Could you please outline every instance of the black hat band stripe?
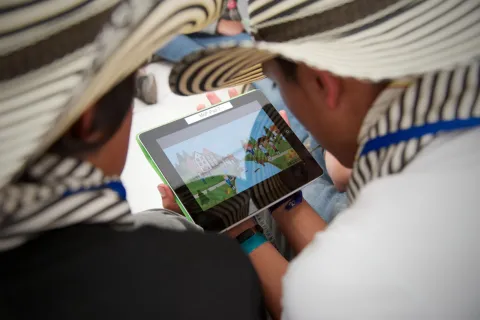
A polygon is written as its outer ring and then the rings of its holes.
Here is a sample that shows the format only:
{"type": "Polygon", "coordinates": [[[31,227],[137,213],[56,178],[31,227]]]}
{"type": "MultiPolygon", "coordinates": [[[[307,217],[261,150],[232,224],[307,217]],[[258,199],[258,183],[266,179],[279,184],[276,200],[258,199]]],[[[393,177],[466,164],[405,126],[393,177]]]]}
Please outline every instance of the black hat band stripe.
{"type": "MultiPolygon", "coordinates": [[[[267,26],[259,29],[255,37],[259,40],[274,42],[278,42],[289,41],[294,39],[306,37],[326,32],[358,21],[383,10],[389,9],[388,14],[392,11],[390,6],[402,1],[407,5],[412,1],[407,2],[403,0],[356,0],[323,12],[310,15],[303,18],[289,21],[277,25],[267,26]]],[[[282,12],[281,16],[287,15],[282,12]]],[[[292,9],[288,10],[293,12],[292,9]]]]}
{"type": "MultiPolygon", "coordinates": [[[[209,77],[204,78],[204,82],[205,87],[212,88],[216,87],[215,84],[220,84],[222,87],[227,86],[231,86],[231,83],[238,82],[241,75],[242,79],[244,76],[251,75],[251,71],[247,74],[243,75],[244,68],[252,66],[257,65],[261,62],[266,59],[263,53],[260,53],[256,51],[250,52],[251,50],[247,51],[237,55],[232,54],[231,59],[228,65],[221,65],[219,62],[214,69],[212,66],[213,72],[209,77]],[[240,71],[243,74],[239,74],[240,71]]],[[[198,87],[202,88],[200,85],[198,87]]]]}
{"type": "Polygon", "coordinates": [[[190,94],[211,90],[211,88],[227,87],[242,83],[246,79],[252,79],[257,80],[263,78],[261,71],[261,63],[272,58],[275,55],[248,48],[233,48],[229,54],[225,54],[223,51],[219,53],[214,51],[206,52],[201,52],[202,56],[201,63],[191,65],[183,70],[178,70],[178,77],[186,80],[178,82],[180,92],[187,92],[190,94]]]}

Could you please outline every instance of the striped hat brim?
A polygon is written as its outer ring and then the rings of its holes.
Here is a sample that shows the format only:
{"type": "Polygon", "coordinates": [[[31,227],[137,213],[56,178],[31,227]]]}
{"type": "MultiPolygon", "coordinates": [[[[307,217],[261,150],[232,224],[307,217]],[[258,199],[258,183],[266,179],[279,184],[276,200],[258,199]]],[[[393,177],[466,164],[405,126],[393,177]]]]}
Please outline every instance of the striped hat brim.
{"type": "Polygon", "coordinates": [[[191,95],[216,90],[220,88],[227,88],[254,82],[264,78],[261,64],[277,56],[266,51],[259,50],[248,43],[243,43],[221,48],[213,48],[196,52],[190,55],[180,63],[174,66],[172,70],[169,78],[171,90],[176,93],[182,95],[191,95]]]}
{"type": "MultiPolygon", "coordinates": [[[[357,0],[355,1],[342,1],[343,5],[311,15],[305,14],[297,18],[295,11],[290,19],[285,13],[278,18],[280,22],[265,21],[255,32],[256,41],[224,44],[191,54],[175,65],[171,72],[169,80],[172,91],[182,95],[190,95],[253,82],[263,78],[262,63],[277,57],[305,64],[320,70],[326,70],[340,76],[349,77],[370,81],[378,81],[415,76],[438,70],[450,70],[460,65],[465,65],[480,56],[480,1],[438,1],[434,0],[416,1],[405,0],[393,1],[384,0],[376,1],[357,0]]],[[[276,4],[269,2],[269,10],[277,12],[282,2],[276,4]]],[[[266,15],[268,10],[251,19],[258,20],[260,15],[266,15]]],[[[260,2],[254,1],[251,6],[260,2]]]]}
{"type": "Polygon", "coordinates": [[[44,151],[77,120],[80,115],[111,88],[141,65],[152,53],[177,34],[199,31],[218,18],[222,9],[223,0],[79,0],[75,1],[53,0],[46,2],[37,2],[26,4],[0,4],[0,82],[0,188],[10,181],[30,160],[44,151]]]}

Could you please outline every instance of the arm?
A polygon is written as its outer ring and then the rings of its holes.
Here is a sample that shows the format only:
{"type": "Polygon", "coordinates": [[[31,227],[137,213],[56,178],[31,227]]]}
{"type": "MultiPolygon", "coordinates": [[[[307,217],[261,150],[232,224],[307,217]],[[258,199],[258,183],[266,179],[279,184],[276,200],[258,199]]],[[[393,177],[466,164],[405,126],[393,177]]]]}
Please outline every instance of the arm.
{"type": "MultiPolygon", "coordinates": [[[[250,259],[259,277],[264,291],[264,295],[267,307],[274,319],[280,319],[282,311],[282,280],[288,267],[288,262],[276,249],[270,242],[266,242],[253,251],[249,255],[250,259]]],[[[280,230],[284,235],[294,250],[298,253],[302,251],[313,239],[316,233],[322,231],[326,228],[327,224],[314,210],[306,201],[302,201],[300,204],[287,211],[284,204],[272,212],[272,214],[280,230]]],[[[255,226],[255,222],[249,220],[229,232],[230,237],[235,237],[242,232],[255,226]]]]}
{"type": "Polygon", "coordinates": [[[259,277],[263,290],[266,305],[273,319],[280,319],[282,310],[281,302],[282,292],[282,279],[288,267],[288,263],[285,259],[269,241],[252,252],[249,257],[259,277]]]}
{"type": "Polygon", "coordinates": [[[327,224],[304,199],[300,204],[296,206],[289,211],[285,210],[285,206],[280,206],[278,209],[274,210],[272,214],[280,230],[286,238],[296,253],[301,252],[313,239],[316,233],[325,230],[327,224]]]}
{"type": "MultiPolygon", "coordinates": [[[[286,260],[276,249],[270,242],[265,242],[250,253],[249,252],[249,257],[260,280],[263,290],[264,297],[267,308],[274,319],[280,319],[282,310],[281,302],[282,292],[282,279],[287,270],[288,264],[286,260]]],[[[233,238],[237,237],[242,232],[255,226],[255,221],[251,219],[228,231],[229,236],[233,238]]]]}
{"type": "MultiPolygon", "coordinates": [[[[248,254],[250,259],[260,279],[264,291],[264,295],[267,307],[274,319],[280,319],[282,310],[281,300],[282,296],[282,279],[288,267],[288,262],[276,249],[270,242],[266,242],[248,254]]],[[[280,206],[272,212],[273,216],[280,230],[284,235],[294,250],[298,253],[312,241],[316,233],[325,229],[327,224],[313,209],[306,201],[302,202],[289,210],[285,209],[285,204],[280,206]]],[[[229,231],[229,235],[234,238],[244,231],[253,228],[255,224],[254,220],[249,220],[229,231]]]]}

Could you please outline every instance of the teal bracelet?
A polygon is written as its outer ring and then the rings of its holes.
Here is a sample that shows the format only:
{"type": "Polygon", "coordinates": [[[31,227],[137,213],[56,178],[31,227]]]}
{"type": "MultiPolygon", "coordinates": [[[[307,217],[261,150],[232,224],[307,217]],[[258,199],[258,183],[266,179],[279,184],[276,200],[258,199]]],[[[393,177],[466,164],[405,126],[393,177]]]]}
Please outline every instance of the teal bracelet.
{"type": "Polygon", "coordinates": [[[252,236],[251,237],[240,244],[242,249],[247,255],[251,253],[263,244],[267,242],[268,241],[262,233],[257,232],[252,236]]]}

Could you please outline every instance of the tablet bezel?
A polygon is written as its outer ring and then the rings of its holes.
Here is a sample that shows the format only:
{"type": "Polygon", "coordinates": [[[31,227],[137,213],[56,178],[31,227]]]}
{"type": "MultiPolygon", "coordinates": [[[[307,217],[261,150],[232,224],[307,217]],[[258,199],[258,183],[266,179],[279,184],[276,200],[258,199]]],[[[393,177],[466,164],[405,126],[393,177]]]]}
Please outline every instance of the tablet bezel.
{"type": "MultiPolygon", "coordinates": [[[[250,189],[244,191],[207,210],[202,209],[178,173],[157,141],[158,139],[189,127],[204,121],[210,121],[216,118],[224,116],[228,113],[251,102],[257,101],[260,105],[259,111],[263,109],[275,125],[280,129],[281,133],[297,153],[302,161],[282,171],[283,172],[289,171],[301,174],[301,178],[289,180],[290,183],[299,182],[288,189],[288,191],[283,191],[276,195],[274,200],[270,201],[270,205],[280,200],[284,197],[299,189],[322,175],[323,171],[310,153],[282,118],[274,107],[260,91],[256,90],[224,102],[215,106],[217,106],[227,103],[231,103],[231,108],[227,110],[201,120],[188,124],[186,119],[193,116],[192,115],[182,118],[142,133],[138,135],[139,143],[143,144],[143,148],[153,162],[152,165],[156,166],[182,204],[184,208],[193,220],[207,230],[219,232],[225,229],[220,230],[216,227],[202,225],[196,217],[214,210],[218,206],[228,201],[232,203],[236,201],[236,198],[245,198],[250,189]]],[[[250,216],[263,209],[250,205],[248,215],[250,216]]],[[[226,227],[228,229],[240,221],[232,221],[231,225],[226,227]]],[[[268,184],[271,177],[260,183],[268,184]]],[[[194,114],[194,115],[205,111],[203,110],[194,114]]]]}

